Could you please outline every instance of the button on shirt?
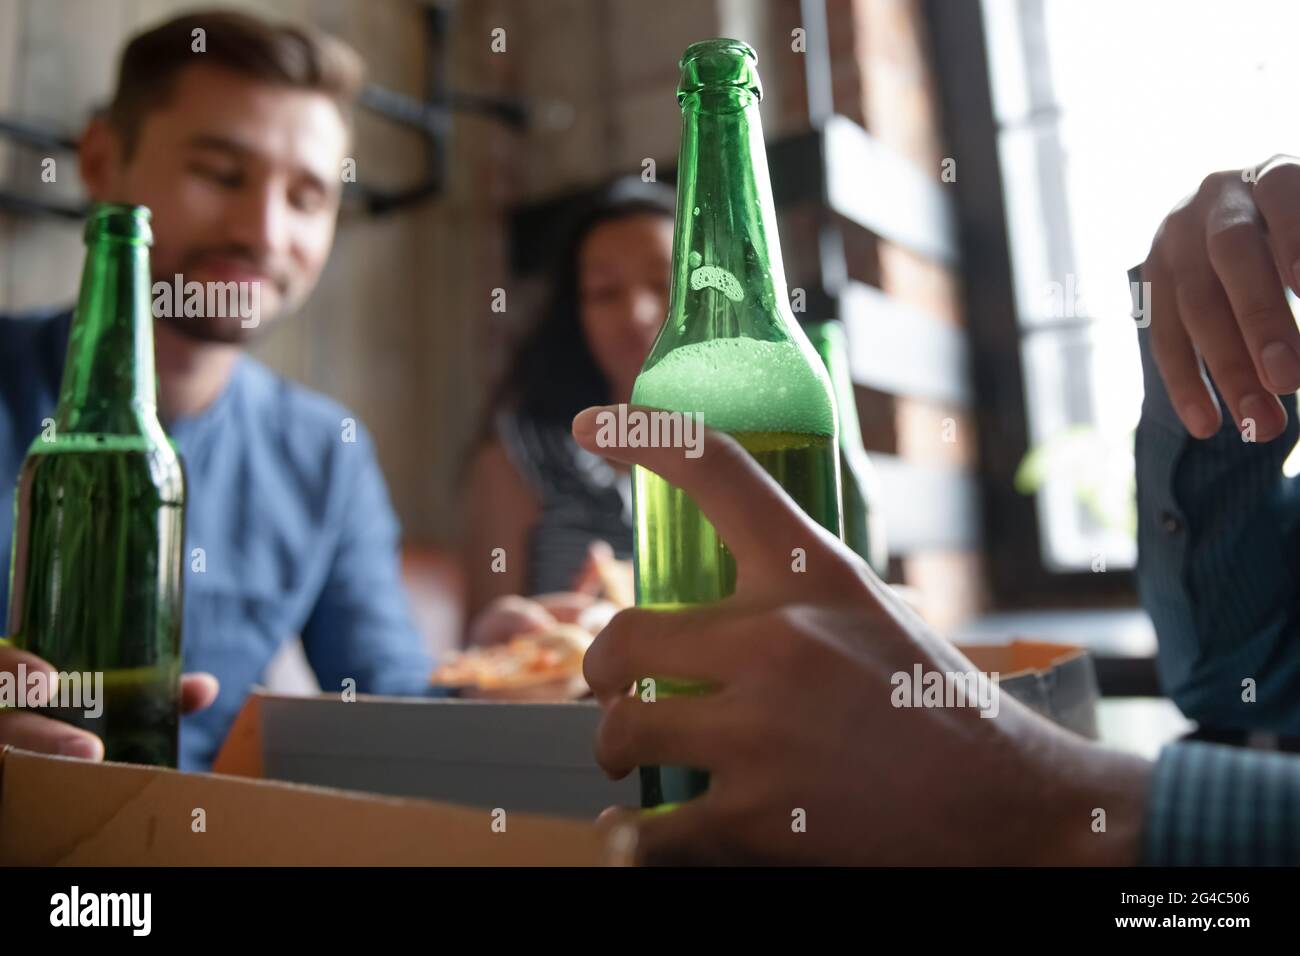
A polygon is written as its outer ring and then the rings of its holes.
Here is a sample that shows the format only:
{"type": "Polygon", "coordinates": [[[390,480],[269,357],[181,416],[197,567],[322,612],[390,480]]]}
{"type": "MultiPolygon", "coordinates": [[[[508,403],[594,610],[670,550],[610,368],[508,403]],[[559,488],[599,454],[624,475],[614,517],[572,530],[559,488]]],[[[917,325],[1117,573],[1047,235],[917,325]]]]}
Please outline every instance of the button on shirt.
{"type": "MultiPolygon", "coordinates": [[[[184,459],[187,482],[183,656],[184,670],[212,672],[220,681],[220,694],[212,708],[182,718],[180,740],[181,769],[207,769],[244,700],[282,643],[298,634],[323,690],[339,689],[351,677],[359,693],[424,695],[432,666],[402,590],[397,548],[399,529],[369,435],[339,404],[282,378],[247,356],[240,358],[220,398],[200,414],[164,423],[184,459]]],[[[56,405],[71,317],[63,313],[43,318],[0,318],[0,503],[0,583],[8,581],[15,481],[27,449],[56,405]]],[[[0,623],[7,619],[7,586],[0,588],[0,623]]]]}

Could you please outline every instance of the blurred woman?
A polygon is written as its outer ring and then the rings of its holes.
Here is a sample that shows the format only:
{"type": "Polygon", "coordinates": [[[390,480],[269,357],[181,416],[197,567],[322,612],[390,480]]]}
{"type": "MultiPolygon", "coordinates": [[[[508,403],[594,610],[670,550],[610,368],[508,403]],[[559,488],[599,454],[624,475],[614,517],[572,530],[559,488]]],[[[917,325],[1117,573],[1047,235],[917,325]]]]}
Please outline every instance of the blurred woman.
{"type": "Polygon", "coordinates": [[[628,402],[635,379],[667,313],[675,201],[671,188],[630,178],[611,185],[578,219],[557,260],[548,304],[540,321],[515,352],[504,380],[489,404],[487,420],[468,473],[465,555],[471,640],[481,642],[500,638],[533,622],[544,627],[547,616],[573,621],[587,604],[594,555],[631,559],[630,475],[578,446],[571,437],[571,419],[587,405],[628,402]],[[510,595],[544,595],[539,604],[504,597],[510,595]],[[504,570],[500,562],[492,557],[504,553],[504,570]]]}

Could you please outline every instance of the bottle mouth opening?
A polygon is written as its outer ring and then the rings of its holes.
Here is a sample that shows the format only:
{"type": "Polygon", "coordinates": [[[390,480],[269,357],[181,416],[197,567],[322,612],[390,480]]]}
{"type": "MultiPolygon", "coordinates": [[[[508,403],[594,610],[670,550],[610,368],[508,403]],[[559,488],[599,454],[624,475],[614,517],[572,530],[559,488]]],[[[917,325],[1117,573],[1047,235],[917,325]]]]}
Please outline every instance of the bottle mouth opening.
{"type": "Polygon", "coordinates": [[[739,88],[748,90],[761,99],[762,89],[757,70],[757,54],[751,46],[743,41],[727,38],[716,38],[690,44],[680,59],[681,78],[677,90],[679,101],[689,94],[711,89],[739,88]]]}
{"type": "Polygon", "coordinates": [[[684,66],[689,62],[704,56],[717,54],[743,56],[757,63],[757,54],[751,46],[743,41],[730,38],[721,37],[696,42],[689,45],[683,54],[679,65],[684,66]]]}
{"type": "Polygon", "coordinates": [[[150,224],[151,212],[148,207],[113,203],[97,203],[93,207],[87,221],[84,233],[85,240],[111,238],[146,245],[152,245],[152,233],[150,224]]]}

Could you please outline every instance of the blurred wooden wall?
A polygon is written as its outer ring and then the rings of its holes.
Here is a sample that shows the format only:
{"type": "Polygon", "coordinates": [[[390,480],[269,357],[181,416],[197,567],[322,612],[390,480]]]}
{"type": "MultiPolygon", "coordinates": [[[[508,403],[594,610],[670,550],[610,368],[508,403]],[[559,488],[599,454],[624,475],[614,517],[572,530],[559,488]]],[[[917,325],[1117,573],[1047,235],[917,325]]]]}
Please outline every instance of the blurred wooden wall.
{"type": "MultiPolygon", "coordinates": [[[[457,127],[449,193],[433,203],[378,220],[350,218],[341,223],[335,248],[319,287],[299,315],[285,318],[254,350],[258,357],[291,377],[344,401],[373,433],[408,540],[452,542],[456,529],[453,499],[458,451],[470,428],[479,381],[472,338],[476,319],[486,314],[492,288],[501,286],[500,198],[483,190],[476,174],[492,129],[481,121],[467,121],[457,127]]],[[[110,91],[118,52],[130,34],[178,13],[212,4],[163,0],[0,0],[0,114],[52,124],[73,133],[110,91]]],[[[247,9],[269,17],[310,22],[347,40],[365,56],[371,80],[412,95],[422,94],[426,50],[416,0],[246,0],[217,5],[247,9]]],[[[67,304],[76,292],[82,252],[76,224],[0,215],[0,312],[67,304]]],[[[391,185],[407,185],[421,174],[423,156],[417,136],[362,114],[354,152],[359,178],[391,185]]],[[[31,150],[0,148],[0,183],[31,194],[75,200],[81,193],[73,156],[57,155],[57,182],[41,183],[41,156],[31,150]]],[[[483,72],[487,44],[456,43],[452,51],[451,75],[483,72]]]]}

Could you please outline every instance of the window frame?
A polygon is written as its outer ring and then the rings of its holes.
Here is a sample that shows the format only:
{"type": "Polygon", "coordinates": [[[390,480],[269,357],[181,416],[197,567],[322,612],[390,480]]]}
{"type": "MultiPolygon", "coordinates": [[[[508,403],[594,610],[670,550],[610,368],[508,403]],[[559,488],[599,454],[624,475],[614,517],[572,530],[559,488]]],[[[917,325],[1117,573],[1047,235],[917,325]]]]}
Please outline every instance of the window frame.
{"type": "Polygon", "coordinates": [[[1066,571],[1050,568],[1043,553],[1037,495],[1022,495],[1014,489],[1014,477],[1031,443],[1022,352],[1027,330],[1021,325],[1012,268],[1012,256],[984,17],[984,0],[922,0],[932,48],[946,143],[957,169],[954,193],[962,274],[963,302],[971,351],[979,463],[978,476],[990,593],[996,608],[1126,605],[1138,603],[1133,570],[1066,571]]]}

